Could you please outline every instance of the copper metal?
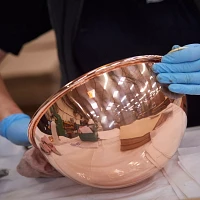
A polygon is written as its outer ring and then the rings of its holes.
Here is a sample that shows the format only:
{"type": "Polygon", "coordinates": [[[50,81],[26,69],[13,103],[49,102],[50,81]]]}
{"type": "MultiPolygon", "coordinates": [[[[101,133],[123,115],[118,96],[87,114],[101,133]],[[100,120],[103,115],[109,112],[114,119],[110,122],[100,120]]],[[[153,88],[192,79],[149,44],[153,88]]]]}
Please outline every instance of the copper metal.
{"type": "MultiPolygon", "coordinates": [[[[81,174],[81,166],[74,167],[74,172],[68,172],[68,162],[75,165],[82,159],[88,159],[89,164],[91,161],[88,156],[87,151],[97,151],[101,149],[103,144],[107,144],[110,141],[118,141],[115,154],[116,156],[118,151],[120,155],[124,152],[124,155],[130,154],[135,152],[151,143],[151,132],[162,126],[169,117],[171,113],[166,111],[172,104],[177,106],[181,109],[185,109],[185,98],[181,96],[174,100],[168,97],[166,91],[163,94],[162,88],[166,87],[159,84],[156,80],[156,76],[151,69],[153,64],[161,61],[161,56],[151,55],[128,58],[108,64],[94,70],[86,74],[67,84],[45,102],[38,110],[33,117],[30,123],[28,133],[29,139],[35,148],[39,148],[53,166],[64,175],[69,177],[81,183],[97,187],[114,188],[124,187],[141,181],[150,176],[144,174],[140,181],[135,181],[133,176],[133,181],[126,182],[120,184],[95,182],[92,174],[87,171],[87,167],[82,166],[87,172],[81,174]],[[64,155],[71,151],[68,161],[64,160],[64,155]],[[56,127],[53,132],[52,121],[55,121],[56,127]],[[58,135],[56,140],[54,133],[56,129],[58,135]],[[55,147],[48,151],[46,147],[55,147]],[[77,148],[81,149],[77,157],[77,148]],[[79,179],[73,174],[78,174],[79,179]],[[57,144],[53,143],[57,140],[57,144]]],[[[140,153],[148,164],[152,162],[146,158],[145,151],[140,153]]],[[[114,171],[123,179],[124,170],[114,171]]],[[[109,170],[101,173],[110,180],[109,170]]],[[[107,148],[106,152],[102,152],[102,156],[112,151],[107,148]]],[[[116,165],[112,163],[114,169],[118,170],[116,165]]],[[[155,168],[154,173],[159,170],[155,168]]]]}

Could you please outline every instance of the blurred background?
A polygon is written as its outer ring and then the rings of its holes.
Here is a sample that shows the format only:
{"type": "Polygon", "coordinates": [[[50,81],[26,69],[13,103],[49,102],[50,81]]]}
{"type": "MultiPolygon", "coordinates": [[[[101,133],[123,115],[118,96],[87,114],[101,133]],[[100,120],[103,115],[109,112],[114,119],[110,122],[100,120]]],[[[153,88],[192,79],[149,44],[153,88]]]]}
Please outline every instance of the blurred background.
{"type": "Polygon", "coordinates": [[[58,90],[60,86],[60,78],[59,63],[57,55],[55,35],[54,36],[54,31],[51,30],[37,38],[26,44],[20,52],[21,53],[17,56],[10,54],[4,59],[0,66],[1,74],[10,93],[15,102],[17,103],[24,112],[32,116],[34,113],[44,101],[58,90]]]}

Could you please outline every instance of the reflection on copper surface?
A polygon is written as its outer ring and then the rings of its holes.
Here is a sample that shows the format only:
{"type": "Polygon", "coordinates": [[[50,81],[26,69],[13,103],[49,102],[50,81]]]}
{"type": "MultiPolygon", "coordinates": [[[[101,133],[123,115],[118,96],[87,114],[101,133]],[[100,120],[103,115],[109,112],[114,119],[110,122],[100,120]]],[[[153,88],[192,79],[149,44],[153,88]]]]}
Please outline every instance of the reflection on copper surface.
{"type": "Polygon", "coordinates": [[[69,83],[43,104],[38,110],[31,121],[29,128],[29,137],[32,144],[41,150],[52,165],[64,175],[82,183],[96,187],[115,188],[123,187],[137,183],[151,176],[158,171],[157,166],[164,166],[169,158],[163,153],[159,161],[155,160],[153,155],[156,151],[152,145],[153,141],[151,137],[156,138],[167,131],[161,131],[167,124],[171,124],[177,116],[181,125],[169,126],[169,131],[179,131],[174,146],[173,151],[175,151],[183,135],[185,128],[185,114],[183,110],[185,103],[184,97],[180,96],[175,100],[170,98],[167,94],[172,95],[166,89],[166,87],[159,84],[156,80],[156,75],[152,72],[151,68],[154,63],[161,60],[161,56],[139,56],[118,61],[104,66],[90,72],[69,83]],[[46,142],[42,142],[46,136],[51,139],[54,149],[49,149],[46,142]],[[138,170],[142,170],[139,175],[133,174],[134,170],[138,170]],[[51,158],[46,155],[51,153],[51,158]],[[163,94],[163,87],[165,88],[165,92],[163,94]]]}

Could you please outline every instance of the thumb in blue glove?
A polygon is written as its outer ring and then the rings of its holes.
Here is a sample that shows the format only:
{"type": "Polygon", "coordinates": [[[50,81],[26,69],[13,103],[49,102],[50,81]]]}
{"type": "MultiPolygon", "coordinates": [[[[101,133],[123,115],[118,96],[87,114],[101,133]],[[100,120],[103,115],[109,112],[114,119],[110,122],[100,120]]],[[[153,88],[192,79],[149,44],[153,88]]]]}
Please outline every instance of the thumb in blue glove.
{"type": "Polygon", "coordinates": [[[180,49],[170,52],[164,56],[163,57],[160,63],[156,63],[153,67],[153,71],[157,74],[157,79],[160,83],[164,84],[168,84],[169,86],[168,85],[169,90],[175,93],[183,94],[196,95],[200,95],[200,44],[192,44],[184,46],[184,48],[180,48],[177,45],[172,48],[173,49],[179,48],[180,49]]]}
{"type": "Polygon", "coordinates": [[[16,113],[18,114],[14,114],[10,115],[2,120],[1,122],[0,120],[0,135],[6,138],[13,143],[17,145],[27,146],[31,145],[30,144],[28,137],[28,126],[30,121],[30,117],[28,115],[21,113],[16,113]]]}

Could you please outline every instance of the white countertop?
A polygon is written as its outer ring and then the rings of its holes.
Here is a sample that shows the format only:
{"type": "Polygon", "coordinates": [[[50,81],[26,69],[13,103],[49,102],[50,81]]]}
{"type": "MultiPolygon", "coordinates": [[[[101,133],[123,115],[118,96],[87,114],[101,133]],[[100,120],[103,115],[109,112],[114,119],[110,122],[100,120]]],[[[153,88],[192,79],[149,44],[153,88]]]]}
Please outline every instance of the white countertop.
{"type": "Polygon", "coordinates": [[[179,152],[173,157],[163,171],[158,173],[153,177],[135,186],[121,189],[110,190],[93,188],[85,185],[80,185],[69,179],[64,177],[62,178],[38,178],[40,179],[26,178],[21,176],[17,173],[15,168],[24,152],[23,148],[16,146],[1,137],[0,140],[0,169],[5,168],[9,169],[9,175],[2,178],[0,178],[0,200],[44,200],[48,199],[63,200],[118,200],[116,199],[125,200],[148,200],[152,199],[161,200],[173,200],[200,197],[200,171],[198,174],[198,170],[200,162],[200,136],[200,127],[195,127],[187,129],[187,130],[180,146],[179,152]]]}

